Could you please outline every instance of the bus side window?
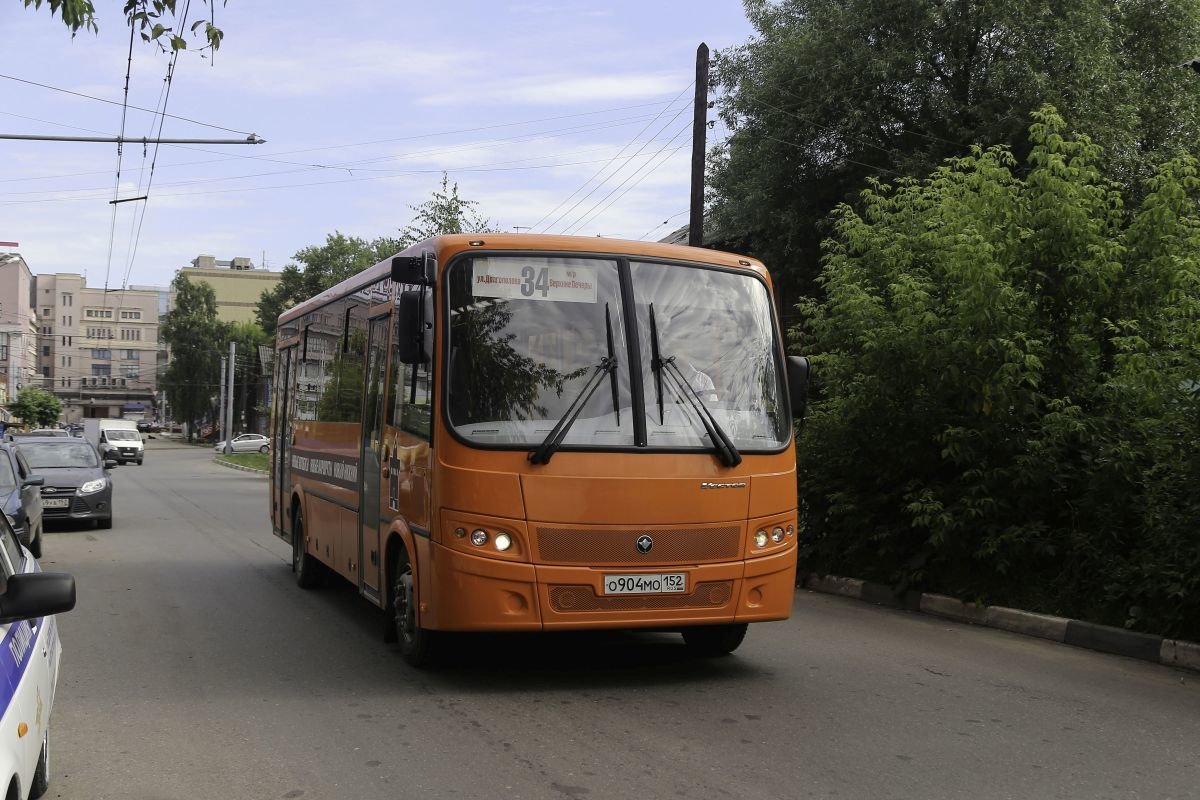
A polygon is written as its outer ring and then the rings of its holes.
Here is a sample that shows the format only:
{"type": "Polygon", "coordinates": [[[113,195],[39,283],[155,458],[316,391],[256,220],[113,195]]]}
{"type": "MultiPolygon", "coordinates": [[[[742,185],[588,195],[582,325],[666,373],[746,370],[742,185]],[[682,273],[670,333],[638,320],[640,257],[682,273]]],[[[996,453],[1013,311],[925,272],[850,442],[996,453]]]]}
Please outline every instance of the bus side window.
{"type": "Polygon", "coordinates": [[[432,374],[429,363],[410,365],[400,363],[397,341],[398,335],[394,335],[390,361],[395,375],[394,400],[389,416],[389,424],[428,441],[431,437],[432,405],[432,374]]]}

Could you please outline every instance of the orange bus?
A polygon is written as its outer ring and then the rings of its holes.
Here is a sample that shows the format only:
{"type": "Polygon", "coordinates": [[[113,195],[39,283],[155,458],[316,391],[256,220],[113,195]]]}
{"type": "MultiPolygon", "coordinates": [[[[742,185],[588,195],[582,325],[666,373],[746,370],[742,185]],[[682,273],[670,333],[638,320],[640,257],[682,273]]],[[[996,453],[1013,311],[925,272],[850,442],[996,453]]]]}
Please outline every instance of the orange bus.
{"type": "Polygon", "coordinates": [[[754,259],[698,248],[606,239],[512,234],[446,235],[418,243],[279,316],[272,411],[271,512],[274,533],[292,544],[294,578],[304,588],[338,574],[387,614],[385,635],[413,665],[426,662],[440,631],[541,631],[615,628],[677,630],[692,649],[705,654],[727,654],[742,642],[748,623],[788,618],[795,586],[797,493],[792,419],[802,412],[808,362],[785,356],[767,270],[754,259]]]}

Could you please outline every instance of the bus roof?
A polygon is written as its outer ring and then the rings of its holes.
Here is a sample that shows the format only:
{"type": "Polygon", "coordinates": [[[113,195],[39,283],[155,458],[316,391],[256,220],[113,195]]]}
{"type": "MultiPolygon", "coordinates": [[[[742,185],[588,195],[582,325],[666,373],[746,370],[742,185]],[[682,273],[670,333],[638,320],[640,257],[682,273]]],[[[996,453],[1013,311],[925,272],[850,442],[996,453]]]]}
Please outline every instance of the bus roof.
{"type": "MultiPolygon", "coordinates": [[[[439,270],[452,258],[462,252],[478,248],[490,251],[500,250],[566,252],[688,261],[753,271],[770,281],[766,268],[756,259],[726,252],[682,245],[593,237],[534,234],[479,233],[444,235],[415,243],[397,255],[415,256],[431,249],[439,255],[439,270]]],[[[278,319],[281,324],[390,276],[392,256],[329,288],[318,295],[283,312],[278,319]]]]}

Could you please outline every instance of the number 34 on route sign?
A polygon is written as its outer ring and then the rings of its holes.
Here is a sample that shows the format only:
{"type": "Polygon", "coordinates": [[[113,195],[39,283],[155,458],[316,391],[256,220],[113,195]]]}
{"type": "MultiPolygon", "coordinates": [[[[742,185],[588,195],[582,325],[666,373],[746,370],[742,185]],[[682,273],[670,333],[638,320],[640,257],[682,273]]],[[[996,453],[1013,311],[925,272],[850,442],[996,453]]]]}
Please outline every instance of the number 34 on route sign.
{"type": "Polygon", "coordinates": [[[594,268],[574,265],[546,265],[543,260],[537,266],[523,265],[515,259],[507,258],[494,261],[481,257],[473,262],[472,293],[477,297],[536,300],[554,302],[578,302],[595,303],[597,299],[597,282],[594,268]]]}

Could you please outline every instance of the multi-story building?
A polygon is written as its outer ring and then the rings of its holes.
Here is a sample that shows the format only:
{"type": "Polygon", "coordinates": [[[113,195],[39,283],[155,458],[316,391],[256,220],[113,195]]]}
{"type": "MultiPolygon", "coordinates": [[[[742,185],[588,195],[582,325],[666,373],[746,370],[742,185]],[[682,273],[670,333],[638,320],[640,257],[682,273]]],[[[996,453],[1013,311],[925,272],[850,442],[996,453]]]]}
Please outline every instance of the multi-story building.
{"type": "Polygon", "coordinates": [[[205,282],[213,288],[217,303],[218,319],[225,322],[255,322],[256,307],[263,292],[273,290],[281,279],[282,273],[255,267],[250,258],[238,257],[228,261],[221,261],[210,255],[201,255],[191,261],[191,266],[182,268],[178,271],[194,282],[205,282]]]}
{"type": "Polygon", "coordinates": [[[39,331],[40,370],[43,384],[62,400],[66,422],[74,422],[84,417],[153,416],[156,403],[160,301],[162,290],[149,288],[115,290],[87,287],[84,278],[77,274],[62,273],[35,277],[33,300],[39,331]]]}
{"type": "Polygon", "coordinates": [[[15,399],[21,388],[32,385],[40,385],[38,365],[38,327],[32,307],[32,292],[33,278],[30,268],[18,252],[0,253],[0,421],[11,422],[11,415],[3,405],[15,399]]]}

